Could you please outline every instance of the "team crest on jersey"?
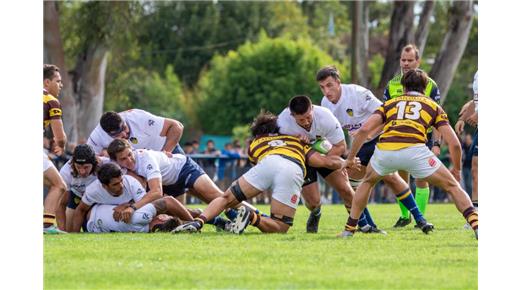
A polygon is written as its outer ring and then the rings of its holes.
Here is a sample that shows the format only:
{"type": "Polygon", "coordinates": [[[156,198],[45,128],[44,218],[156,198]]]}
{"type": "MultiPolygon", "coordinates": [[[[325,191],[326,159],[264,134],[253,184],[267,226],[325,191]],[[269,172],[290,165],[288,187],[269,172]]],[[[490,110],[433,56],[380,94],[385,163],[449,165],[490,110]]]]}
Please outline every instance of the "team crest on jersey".
{"type": "Polygon", "coordinates": [[[346,110],[347,114],[352,117],[353,117],[353,110],[349,108],[347,109],[346,110]]]}
{"type": "Polygon", "coordinates": [[[152,170],[153,168],[151,164],[148,164],[146,168],[148,169],[146,170],[152,170]]]}
{"type": "Polygon", "coordinates": [[[287,144],[284,141],[280,140],[273,140],[268,143],[269,146],[274,147],[284,146],[287,144]]]}
{"type": "Polygon", "coordinates": [[[138,139],[135,137],[130,137],[129,140],[132,144],[137,144],[138,143],[138,139]]]}
{"type": "Polygon", "coordinates": [[[49,115],[50,117],[57,116],[61,115],[62,113],[61,109],[58,109],[54,108],[49,111],[49,115]]]}
{"type": "Polygon", "coordinates": [[[153,126],[155,122],[154,120],[149,119],[148,121],[148,125],[151,126],[153,126]]]}

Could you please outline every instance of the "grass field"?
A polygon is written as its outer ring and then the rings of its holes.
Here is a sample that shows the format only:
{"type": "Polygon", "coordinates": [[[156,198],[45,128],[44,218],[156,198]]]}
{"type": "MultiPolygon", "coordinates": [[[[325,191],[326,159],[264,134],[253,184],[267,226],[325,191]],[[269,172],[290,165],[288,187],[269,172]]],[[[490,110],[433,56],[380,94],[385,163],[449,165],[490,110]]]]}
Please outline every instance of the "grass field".
{"type": "MultiPolygon", "coordinates": [[[[305,224],[308,212],[303,206],[298,209],[294,225],[287,234],[261,234],[255,227],[249,227],[243,235],[238,236],[216,232],[211,225],[206,226],[201,234],[74,234],[44,237],[44,289],[318,289],[477,289],[478,261],[478,243],[475,239],[472,231],[462,229],[465,221],[452,204],[429,205],[427,217],[437,227],[433,234],[425,235],[411,225],[403,229],[393,229],[392,225],[398,217],[398,206],[392,205],[369,205],[372,215],[379,227],[388,231],[388,236],[358,233],[350,240],[339,239],[334,236],[343,228],[346,216],[343,206],[329,205],[323,207],[319,234],[305,234],[305,224]]],[[[268,212],[266,207],[259,208],[268,212]]]]}

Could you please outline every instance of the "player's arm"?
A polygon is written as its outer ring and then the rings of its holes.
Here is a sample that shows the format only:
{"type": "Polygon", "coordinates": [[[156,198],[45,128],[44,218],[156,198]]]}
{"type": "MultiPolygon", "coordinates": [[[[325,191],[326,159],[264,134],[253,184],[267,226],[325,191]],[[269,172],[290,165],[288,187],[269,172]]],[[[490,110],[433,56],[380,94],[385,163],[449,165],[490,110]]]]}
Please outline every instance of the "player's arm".
{"type": "Polygon", "coordinates": [[[91,208],[91,205],[86,204],[82,201],[81,200],[78,206],[74,212],[73,219],[72,228],[71,232],[79,232],[89,209],[91,208]]]}
{"type": "Polygon", "coordinates": [[[345,154],[347,147],[345,140],[343,140],[333,145],[329,152],[328,151],[327,156],[341,156],[344,154],[345,154]]]}
{"type": "Polygon", "coordinates": [[[349,167],[355,164],[356,156],[370,133],[383,124],[382,116],[378,113],[373,113],[367,120],[360,129],[358,129],[351,145],[351,149],[348,155],[347,162],[349,167]]]}
{"type": "Polygon", "coordinates": [[[65,132],[64,133],[63,123],[61,119],[51,119],[50,122],[50,126],[52,130],[54,137],[55,147],[54,145],[53,151],[55,154],[59,156],[63,154],[67,140],[65,132]]]}
{"type": "Polygon", "coordinates": [[[462,165],[462,158],[461,160],[462,152],[460,142],[453,129],[448,124],[443,126],[437,127],[439,132],[447,144],[449,150],[451,162],[453,166],[452,173],[459,182],[460,176],[462,165]]]}
{"type": "Polygon", "coordinates": [[[184,127],[183,127],[182,123],[178,121],[173,119],[165,118],[164,124],[160,134],[160,136],[166,136],[166,141],[163,147],[163,151],[171,152],[177,145],[179,141],[182,136],[184,127]]]}
{"type": "Polygon", "coordinates": [[[464,125],[467,120],[475,111],[475,105],[473,100],[470,100],[462,107],[459,113],[459,118],[455,126],[455,130],[459,135],[463,131],[464,125]]]}
{"type": "Polygon", "coordinates": [[[345,160],[338,156],[327,156],[319,154],[316,154],[316,152],[311,152],[307,157],[307,162],[310,166],[318,168],[327,168],[333,170],[341,169],[342,168],[346,166],[346,164],[345,160]]]}
{"type": "Polygon", "coordinates": [[[160,178],[153,178],[147,181],[147,182],[149,190],[143,197],[143,198],[135,203],[134,206],[138,209],[146,204],[158,199],[162,197],[163,195],[162,187],[162,183],[160,178]]]}

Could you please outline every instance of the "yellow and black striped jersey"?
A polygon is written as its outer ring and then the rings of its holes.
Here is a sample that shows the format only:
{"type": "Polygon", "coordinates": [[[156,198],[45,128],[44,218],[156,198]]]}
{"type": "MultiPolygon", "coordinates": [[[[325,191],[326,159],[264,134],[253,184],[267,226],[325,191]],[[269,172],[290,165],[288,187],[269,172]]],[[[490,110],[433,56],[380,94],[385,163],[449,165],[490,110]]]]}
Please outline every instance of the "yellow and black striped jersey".
{"type": "Polygon", "coordinates": [[[412,146],[416,144],[423,144],[428,140],[426,135],[428,128],[433,127],[437,128],[444,125],[449,125],[447,114],[444,111],[434,100],[423,95],[403,95],[386,101],[375,113],[380,115],[383,119],[384,125],[383,131],[377,144],[378,148],[384,150],[397,150],[412,146]]]}
{"type": "Polygon", "coordinates": [[[43,96],[43,108],[44,112],[43,117],[43,125],[45,129],[50,124],[50,120],[55,119],[61,119],[62,115],[62,112],[61,105],[58,99],[44,91],[43,96]]]}
{"type": "Polygon", "coordinates": [[[286,135],[266,135],[255,138],[250,145],[248,151],[249,160],[254,164],[256,164],[262,160],[265,156],[276,154],[288,159],[298,164],[302,169],[305,177],[306,173],[306,169],[305,165],[307,157],[315,152],[311,147],[304,143],[297,137],[286,135]]]}

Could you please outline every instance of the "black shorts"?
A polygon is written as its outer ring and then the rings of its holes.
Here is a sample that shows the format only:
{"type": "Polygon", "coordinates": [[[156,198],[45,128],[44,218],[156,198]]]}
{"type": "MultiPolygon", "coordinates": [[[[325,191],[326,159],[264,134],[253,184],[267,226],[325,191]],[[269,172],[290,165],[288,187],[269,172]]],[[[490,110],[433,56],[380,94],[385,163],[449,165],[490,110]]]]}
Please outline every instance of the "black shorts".
{"type": "Polygon", "coordinates": [[[188,156],[186,156],[186,163],[182,168],[176,183],[171,185],[162,185],[163,194],[169,195],[175,197],[179,196],[185,193],[186,190],[193,187],[196,180],[202,175],[206,174],[201,167],[188,156]]]}
{"type": "Polygon", "coordinates": [[[368,142],[363,144],[358,153],[357,156],[360,160],[360,161],[363,166],[367,166],[374,152],[377,143],[379,139],[379,136],[368,142]]]}
{"type": "Polygon", "coordinates": [[[432,139],[433,132],[429,132],[428,134],[427,132],[427,137],[426,146],[431,150],[433,146],[433,137],[432,139]]]}
{"type": "Polygon", "coordinates": [[[323,178],[325,178],[333,172],[335,170],[333,170],[326,168],[318,168],[307,166],[306,177],[305,175],[303,187],[304,186],[305,186],[315,182],[318,180],[317,174],[319,173],[323,178]]]}
{"type": "Polygon", "coordinates": [[[81,197],[79,197],[73,193],[71,192],[73,191],[68,191],[68,199],[67,208],[74,209],[76,209],[79,204],[81,200],[81,197]]]}

